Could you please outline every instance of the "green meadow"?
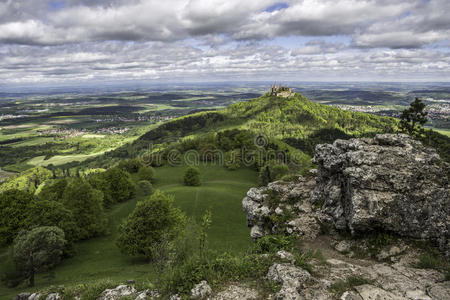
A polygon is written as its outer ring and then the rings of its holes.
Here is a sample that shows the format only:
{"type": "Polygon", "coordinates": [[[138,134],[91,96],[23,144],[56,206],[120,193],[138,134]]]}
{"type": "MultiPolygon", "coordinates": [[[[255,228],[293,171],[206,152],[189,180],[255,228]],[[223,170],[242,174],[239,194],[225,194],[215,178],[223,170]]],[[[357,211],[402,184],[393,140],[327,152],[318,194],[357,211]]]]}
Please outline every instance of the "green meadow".
{"type": "MultiPolygon", "coordinates": [[[[252,244],[242,208],[241,202],[249,188],[256,185],[257,174],[254,170],[244,169],[229,171],[222,167],[209,164],[199,166],[201,173],[202,185],[198,187],[187,187],[182,184],[182,177],[184,173],[185,167],[166,167],[155,168],[156,178],[155,188],[174,195],[176,205],[182,209],[188,216],[198,220],[204,213],[206,209],[211,209],[213,222],[209,230],[208,243],[210,248],[219,252],[228,251],[234,253],[245,251],[252,244]]],[[[29,291],[41,290],[47,287],[63,285],[67,287],[79,284],[85,284],[92,281],[109,279],[119,283],[131,279],[141,282],[151,282],[155,280],[156,276],[151,264],[141,257],[131,257],[121,253],[115,244],[118,225],[130,214],[141,197],[138,197],[127,202],[116,205],[107,211],[109,219],[109,234],[104,236],[75,244],[76,255],[66,260],[50,272],[39,274],[36,279],[36,286],[29,291]]],[[[28,290],[26,286],[22,286],[12,289],[0,284],[0,299],[10,299],[19,293],[28,290]]],[[[8,248],[0,249],[0,269],[7,268],[9,259],[8,248]]]]}

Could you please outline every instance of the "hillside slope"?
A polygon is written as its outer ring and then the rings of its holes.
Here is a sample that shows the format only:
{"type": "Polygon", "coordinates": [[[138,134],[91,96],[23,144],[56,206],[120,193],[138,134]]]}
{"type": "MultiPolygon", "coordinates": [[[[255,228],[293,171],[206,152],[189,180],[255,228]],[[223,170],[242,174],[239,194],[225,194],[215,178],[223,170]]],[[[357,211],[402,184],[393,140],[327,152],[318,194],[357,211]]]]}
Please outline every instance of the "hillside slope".
{"type": "Polygon", "coordinates": [[[281,140],[288,139],[305,139],[324,129],[337,130],[352,136],[358,136],[382,132],[393,131],[396,127],[396,121],[391,118],[383,117],[362,113],[347,111],[313,102],[299,94],[292,97],[286,98],[265,95],[247,102],[241,102],[224,109],[212,112],[203,112],[190,115],[168,122],[142,136],[141,140],[160,142],[172,140],[191,134],[204,132],[238,128],[250,130],[252,132],[281,140]]]}

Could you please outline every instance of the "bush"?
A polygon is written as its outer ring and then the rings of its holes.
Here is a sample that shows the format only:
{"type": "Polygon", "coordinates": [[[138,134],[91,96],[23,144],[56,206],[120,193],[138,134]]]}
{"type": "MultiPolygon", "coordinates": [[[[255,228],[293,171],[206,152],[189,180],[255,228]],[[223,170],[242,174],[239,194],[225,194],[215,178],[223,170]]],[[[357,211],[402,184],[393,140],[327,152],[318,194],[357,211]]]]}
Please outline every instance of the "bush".
{"type": "Polygon", "coordinates": [[[295,245],[298,240],[298,237],[294,235],[284,236],[286,235],[267,235],[257,240],[253,250],[254,253],[274,253],[278,251],[283,249],[287,250],[291,250],[295,245]]]}
{"type": "Polygon", "coordinates": [[[145,180],[142,180],[138,182],[138,186],[140,190],[141,190],[144,195],[148,196],[154,193],[154,189],[152,185],[149,181],[145,180]]]}
{"type": "Polygon", "coordinates": [[[123,253],[134,255],[141,254],[150,259],[152,258],[152,246],[162,242],[166,239],[171,242],[177,238],[183,230],[185,222],[185,217],[181,210],[173,206],[173,197],[165,194],[157,190],[152,196],[138,203],[135,209],[119,227],[119,236],[117,241],[117,245],[123,253]]]}
{"type": "Polygon", "coordinates": [[[261,278],[266,275],[272,263],[272,258],[269,256],[253,255],[251,254],[247,255],[233,256],[227,253],[219,255],[210,253],[209,257],[202,258],[195,256],[188,259],[181,265],[175,266],[164,274],[162,284],[163,291],[168,294],[175,293],[186,295],[190,293],[191,288],[202,280],[205,280],[212,285],[228,281],[241,281],[247,279],[252,279],[261,278]]]}
{"type": "Polygon", "coordinates": [[[150,182],[154,182],[154,172],[153,168],[145,166],[143,166],[139,169],[138,174],[138,178],[141,180],[146,180],[150,182]]]}
{"type": "Polygon", "coordinates": [[[184,184],[187,186],[198,186],[201,184],[200,179],[200,172],[198,168],[193,167],[189,167],[185,172],[183,179],[184,184]]]}

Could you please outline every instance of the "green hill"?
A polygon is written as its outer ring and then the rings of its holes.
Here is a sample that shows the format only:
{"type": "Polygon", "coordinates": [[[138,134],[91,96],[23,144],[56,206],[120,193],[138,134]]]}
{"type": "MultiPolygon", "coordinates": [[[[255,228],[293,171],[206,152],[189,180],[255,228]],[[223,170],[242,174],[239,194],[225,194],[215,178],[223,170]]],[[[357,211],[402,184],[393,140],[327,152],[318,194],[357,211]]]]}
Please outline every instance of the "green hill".
{"type": "Polygon", "coordinates": [[[176,119],[144,134],[140,139],[156,142],[167,142],[190,134],[237,128],[249,130],[254,133],[281,140],[290,139],[305,139],[324,129],[333,130],[338,130],[348,135],[357,136],[381,132],[392,131],[396,128],[396,122],[393,118],[375,116],[370,114],[347,111],[313,102],[299,94],[295,94],[295,96],[287,98],[265,95],[259,98],[235,104],[224,109],[212,112],[202,112],[176,119]]]}

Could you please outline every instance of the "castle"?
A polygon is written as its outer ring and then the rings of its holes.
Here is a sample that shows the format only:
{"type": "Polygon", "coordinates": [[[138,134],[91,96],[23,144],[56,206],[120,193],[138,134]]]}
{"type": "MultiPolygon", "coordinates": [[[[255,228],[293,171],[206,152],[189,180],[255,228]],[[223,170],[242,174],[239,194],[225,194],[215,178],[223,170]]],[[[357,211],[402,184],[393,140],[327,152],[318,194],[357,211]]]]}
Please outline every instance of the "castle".
{"type": "Polygon", "coordinates": [[[292,88],[285,87],[281,85],[280,85],[275,84],[270,87],[270,91],[269,92],[270,96],[275,96],[288,98],[294,95],[294,92],[290,89],[292,88]]]}

